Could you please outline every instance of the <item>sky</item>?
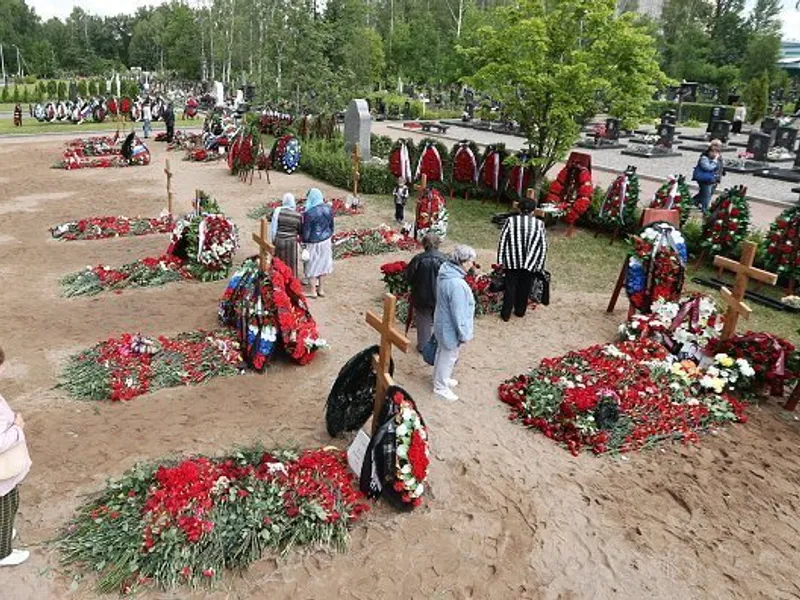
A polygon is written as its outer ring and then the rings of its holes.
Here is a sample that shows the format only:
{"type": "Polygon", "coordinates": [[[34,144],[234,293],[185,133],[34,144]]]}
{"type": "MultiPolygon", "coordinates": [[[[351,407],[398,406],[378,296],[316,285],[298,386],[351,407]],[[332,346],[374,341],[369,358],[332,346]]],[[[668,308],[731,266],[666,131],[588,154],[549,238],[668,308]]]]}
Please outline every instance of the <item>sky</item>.
{"type": "MultiPolygon", "coordinates": [[[[33,6],[38,14],[45,20],[51,17],[55,16],[63,19],[68,16],[74,6],[78,6],[90,13],[104,16],[118,14],[122,12],[133,13],[141,6],[162,4],[163,0],[126,0],[122,1],[106,0],[27,0],[28,5],[33,6]]],[[[782,15],[784,39],[792,39],[800,41],[800,12],[794,8],[796,0],[783,0],[784,11],[782,15]]]]}

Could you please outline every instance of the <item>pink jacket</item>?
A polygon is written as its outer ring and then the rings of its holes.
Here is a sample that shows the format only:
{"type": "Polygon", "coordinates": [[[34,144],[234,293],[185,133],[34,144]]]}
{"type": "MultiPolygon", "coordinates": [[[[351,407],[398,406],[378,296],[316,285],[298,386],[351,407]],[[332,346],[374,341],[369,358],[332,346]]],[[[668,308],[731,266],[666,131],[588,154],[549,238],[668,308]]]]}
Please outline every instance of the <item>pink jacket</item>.
{"type": "MultiPolygon", "coordinates": [[[[18,426],[14,424],[15,418],[15,414],[11,409],[3,397],[0,394],[0,454],[19,444],[26,444],[25,436],[23,430],[18,426]]],[[[12,479],[4,480],[0,480],[0,497],[4,496],[13,490],[26,476],[31,466],[31,459],[28,457],[26,462],[27,464],[21,473],[12,479]]]]}

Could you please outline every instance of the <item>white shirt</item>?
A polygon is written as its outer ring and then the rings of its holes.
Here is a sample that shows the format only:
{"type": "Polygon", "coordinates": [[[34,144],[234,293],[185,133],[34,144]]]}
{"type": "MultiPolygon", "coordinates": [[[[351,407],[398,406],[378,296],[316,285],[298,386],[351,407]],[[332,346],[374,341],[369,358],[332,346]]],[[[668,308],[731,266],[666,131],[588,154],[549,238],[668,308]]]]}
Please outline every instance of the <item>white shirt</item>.
{"type": "Polygon", "coordinates": [[[148,120],[152,120],[152,111],[150,105],[144,105],[142,109],[142,116],[143,120],[147,121],[148,120]]]}
{"type": "Polygon", "coordinates": [[[734,121],[744,121],[746,117],[746,107],[742,105],[735,107],[734,114],[734,121]]]}

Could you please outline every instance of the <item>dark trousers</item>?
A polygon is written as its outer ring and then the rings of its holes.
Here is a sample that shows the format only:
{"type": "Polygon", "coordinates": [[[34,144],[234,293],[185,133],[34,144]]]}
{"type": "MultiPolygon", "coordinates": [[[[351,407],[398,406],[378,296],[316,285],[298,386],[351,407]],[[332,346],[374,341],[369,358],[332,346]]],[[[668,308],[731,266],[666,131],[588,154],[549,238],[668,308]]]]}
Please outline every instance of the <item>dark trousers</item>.
{"type": "Polygon", "coordinates": [[[168,143],[172,143],[174,136],[174,123],[170,124],[166,124],[167,141],[168,143]]]}
{"type": "Polygon", "coordinates": [[[731,129],[731,133],[736,134],[741,134],[742,125],[742,121],[734,121],[732,124],[731,129]]]}
{"type": "Polygon", "coordinates": [[[12,535],[15,517],[19,506],[19,493],[16,486],[13,490],[0,498],[0,559],[3,559],[10,555],[12,550],[12,535]]]}
{"type": "Polygon", "coordinates": [[[399,222],[405,221],[404,220],[404,205],[402,204],[397,204],[396,202],[395,207],[395,220],[399,222]]]}
{"type": "Polygon", "coordinates": [[[512,307],[516,316],[523,317],[526,313],[533,282],[533,272],[522,269],[508,270],[505,273],[505,289],[501,314],[504,321],[508,321],[511,317],[512,307]]]}

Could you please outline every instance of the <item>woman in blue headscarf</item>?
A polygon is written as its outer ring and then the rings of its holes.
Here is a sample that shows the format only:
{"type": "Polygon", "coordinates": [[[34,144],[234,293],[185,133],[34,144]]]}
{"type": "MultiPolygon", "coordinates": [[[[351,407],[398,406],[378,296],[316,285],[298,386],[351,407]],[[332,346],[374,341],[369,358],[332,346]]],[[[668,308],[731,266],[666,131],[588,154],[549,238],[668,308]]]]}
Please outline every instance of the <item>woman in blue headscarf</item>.
{"type": "Polygon", "coordinates": [[[325,203],[323,195],[319,189],[313,187],[307,194],[302,227],[302,241],[308,251],[308,260],[305,265],[305,274],[311,288],[309,297],[325,296],[323,285],[323,277],[330,274],[333,270],[332,237],[334,230],[334,216],[330,205],[325,203]]]}
{"type": "Polygon", "coordinates": [[[296,204],[294,196],[290,193],[286,193],[283,197],[281,207],[276,208],[273,212],[270,227],[270,238],[275,247],[275,256],[287,265],[297,278],[298,272],[298,242],[302,227],[302,216],[296,210],[296,204]]]}

